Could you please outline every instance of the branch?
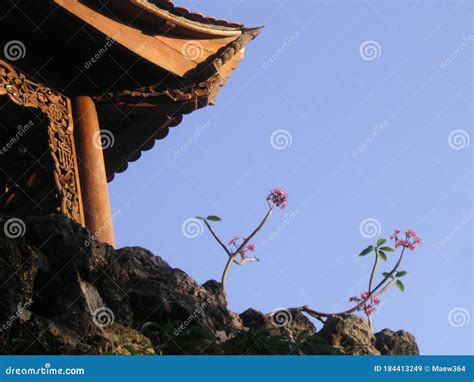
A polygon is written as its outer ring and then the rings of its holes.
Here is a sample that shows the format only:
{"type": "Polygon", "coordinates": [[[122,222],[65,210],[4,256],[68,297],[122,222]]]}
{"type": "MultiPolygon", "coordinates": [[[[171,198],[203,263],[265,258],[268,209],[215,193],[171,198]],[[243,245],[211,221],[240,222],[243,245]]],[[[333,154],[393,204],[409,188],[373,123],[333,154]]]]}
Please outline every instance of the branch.
{"type": "MultiPolygon", "coordinates": [[[[374,250],[375,255],[375,259],[374,263],[369,280],[368,291],[367,293],[370,294],[372,290],[372,285],[375,273],[378,263],[379,257],[378,248],[375,248],[375,252],[374,250]]],[[[372,328],[372,322],[370,314],[366,314],[367,316],[367,318],[370,328],[372,328]]]]}
{"type": "Polygon", "coordinates": [[[396,279],[394,279],[389,283],[380,291],[372,296],[372,298],[374,298],[378,297],[384,293],[392,286],[396,283],[396,279]]]}
{"type": "Polygon", "coordinates": [[[214,231],[206,219],[203,219],[204,223],[209,230],[212,235],[215,239],[221,246],[225,251],[230,258],[232,255],[231,251],[227,248],[221,240],[214,231]]]}
{"type": "Polygon", "coordinates": [[[271,215],[271,214],[273,210],[273,206],[272,205],[269,209],[269,210],[261,222],[255,229],[243,242],[236,251],[236,253],[239,253],[256,234],[257,234],[267,221],[271,215]]]}
{"type": "Polygon", "coordinates": [[[375,252],[375,259],[371,274],[370,276],[368,288],[368,293],[370,294],[371,292],[373,280],[378,263],[379,256],[378,251],[378,249],[376,249],[375,252]]]}
{"type": "Polygon", "coordinates": [[[227,261],[222,275],[221,282],[224,293],[225,294],[226,292],[225,285],[227,277],[230,267],[235,259],[235,255],[231,255],[227,261]]]}
{"type": "Polygon", "coordinates": [[[241,266],[249,262],[258,261],[260,260],[256,257],[252,257],[254,258],[246,258],[242,260],[236,260],[234,257],[234,263],[235,263],[240,266],[241,266]]]}

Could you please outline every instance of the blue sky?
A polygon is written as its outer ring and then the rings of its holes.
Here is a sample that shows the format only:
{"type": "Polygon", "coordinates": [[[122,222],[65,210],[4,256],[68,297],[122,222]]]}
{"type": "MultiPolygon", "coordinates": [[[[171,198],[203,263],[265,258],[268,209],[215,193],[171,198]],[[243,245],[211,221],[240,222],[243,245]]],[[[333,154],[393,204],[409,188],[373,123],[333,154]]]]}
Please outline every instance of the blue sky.
{"type": "MultiPolygon", "coordinates": [[[[251,307],[267,312],[280,307],[307,305],[322,311],[339,311],[351,307],[347,299],[365,289],[373,259],[356,257],[360,250],[378,239],[360,225],[368,218],[379,235],[388,237],[394,228],[414,228],[424,240],[423,245],[408,255],[402,267],[410,273],[405,277],[406,292],[394,289],[382,297],[383,305],[373,318],[375,331],[387,328],[406,330],[416,335],[422,354],[472,354],[472,341],[472,154],[470,140],[472,117],[473,11],[470,1],[331,1],[176,1],[194,11],[255,26],[266,25],[260,36],[247,47],[245,58],[218,97],[217,104],[186,116],[181,124],[109,185],[113,211],[123,211],[114,222],[118,246],[143,246],[200,282],[219,278],[227,258],[207,232],[190,239],[183,234],[182,223],[197,215],[217,214],[224,219],[214,226],[223,239],[250,233],[266,212],[265,196],[270,188],[281,187],[290,193],[287,211],[278,210],[254,242],[260,262],[232,268],[227,285],[230,308],[239,312],[251,307]],[[177,158],[175,152],[198,131],[202,132],[177,158]],[[273,240],[267,238],[278,230],[273,240]]],[[[387,268],[395,261],[391,254],[387,268]]]]}

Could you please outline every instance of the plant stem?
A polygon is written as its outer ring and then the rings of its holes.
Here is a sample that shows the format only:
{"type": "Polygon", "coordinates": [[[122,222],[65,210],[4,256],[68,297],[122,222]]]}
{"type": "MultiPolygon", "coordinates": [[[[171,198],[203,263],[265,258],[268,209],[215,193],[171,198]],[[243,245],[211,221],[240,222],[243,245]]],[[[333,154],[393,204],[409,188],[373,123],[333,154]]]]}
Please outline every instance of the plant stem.
{"type": "Polygon", "coordinates": [[[217,235],[214,231],[211,226],[207,221],[208,220],[203,219],[204,222],[206,226],[212,235],[215,239],[221,246],[228,255],[230,258],[232,255],[232,254],[230,250],[226,247],[222,241],[217,235]]]}
{"type": "Polygon", "coordinates": [[[396,283],[396,279],[394,279],[388,283],[383,289],[372,296],[372,298],[374,298],[378,297],[384,293],[392,286],[396,283]]]}
{"type": "Polygon", "coordinates": [[[379,256],[377,247],[375,250],[375,259],[371,274],[370,276],[368,288],[368,293],[370,294],[372,290],[372,285],[375,273],[378,263],[379,256]]]}
{"type": "Polygon", "coordinates": [[[228,259],[226,264],[222,275],[221,282],[224,293],[225,295],[226,291],[226,288],[225,288],[227,276],[231,266],[234,260],[235,256],[236,255],[230,255],[228,259]]]}
{"type": "Polygon", "coordinates": [[[254,230],[243,242],[236,251],[236,253],[239,253],[247,244],[260,230],[268,220],[273,210],[273,206],[271,206],[261,222],[254,230]]]}
{"type": "MultiPolygon", "coordinates": [[[[379,256],[378,249],[379,248],[375,248],[375,259],[373,267],[371,273],[369,281],[368,290],[368,294],[370,294],[372,290],[372,285],[375,273],[378,263],[379,256]]],[[[371,327],[372,329],[372,320],[370,314],[366,314],[370,329],[371,327]]]]}
{"type": "Polygon", "coordinates": [[[259,261],[259,259],[255,257],[251,257],[253,258],[246,258],[240,261],[234,258],[233,262],[238,265],[241,266],[249,262],[258,261],[259,261]]]}

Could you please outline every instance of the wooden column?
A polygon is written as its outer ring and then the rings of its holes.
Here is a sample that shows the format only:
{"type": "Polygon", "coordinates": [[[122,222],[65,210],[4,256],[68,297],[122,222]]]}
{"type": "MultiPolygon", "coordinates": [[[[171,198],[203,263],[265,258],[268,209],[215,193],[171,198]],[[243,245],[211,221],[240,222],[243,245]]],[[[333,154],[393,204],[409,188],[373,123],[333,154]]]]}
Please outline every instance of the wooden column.
{"type": "Polygon", "coordinates": [[[115,246],[112,217],[104,161],[103,150],[100,144],[100,130],[97,113],[94,102],[90,97],[84,96],[79,96],[74,101],[73,109],[74,113],[74,121],[75,127],[74,131],[80,182],[84,212],[85,224],[90,230],[97,240],[115,246]]]}

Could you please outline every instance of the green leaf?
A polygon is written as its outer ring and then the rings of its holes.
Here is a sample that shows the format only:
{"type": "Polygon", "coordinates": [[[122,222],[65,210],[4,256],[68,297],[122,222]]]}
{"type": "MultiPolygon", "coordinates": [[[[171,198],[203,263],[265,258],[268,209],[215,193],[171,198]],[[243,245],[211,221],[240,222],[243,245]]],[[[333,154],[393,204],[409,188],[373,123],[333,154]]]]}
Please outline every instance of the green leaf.
{"type": "Polygon", "coordinates": [[[211,215],[206,218],[206,219],[210,221],[221,221],[222,219],[220,217],[212,215],[211,215]]]}
{"type": "Polygon", "coordinates": [[[399,280],[396,280],[396,285],[401,292],[404,292],[405,290],[404,284],[399,280]]]}
{"type": "Polygon", "coordinates": [[[379,246],[385,243],[386,241],[386,239],[382,238],[378,240],[376,244],[378,246],[379,246]]]}
{"type": "Polygon", "coordinates": [[[196,216],[195,218],[201,220],[206,220],[204,218],[200,216],[196,216]]]}
{"type": "Polygon", "coordinates": [[[385,252],[394,252],[395,250],[393,248],[389,247],[381,247],[380,250],[383,250],[385,252]]]}
{"type": "MultiPolygon", "coordinates": [[[[384,272],[381,274],[385,277],[388,277],[389,275],[389,273],[388,272],[384,272]]],[[[393,280],[394,276],[393,275],[390,276],[393,280]]]]}
{"type": "Polygon", "coordinates": [[[377,251],[379,256],[382,260],[387,261],[387,257],[385,253],[382,251],[379,250],[377,251]]]}
{"type": "Polygon", "coordinates": [[[407,273],[407,271],[400,271],[396,273],[396,277],[402,277],[406,275],[407,273]]]}
{"type": "Polygon", "coordinates": [[[368,254],[373,251],[374,247],[371,245],[369,246],[362,251],[359,255],[360,256],[364,256],[368,254]]]}

